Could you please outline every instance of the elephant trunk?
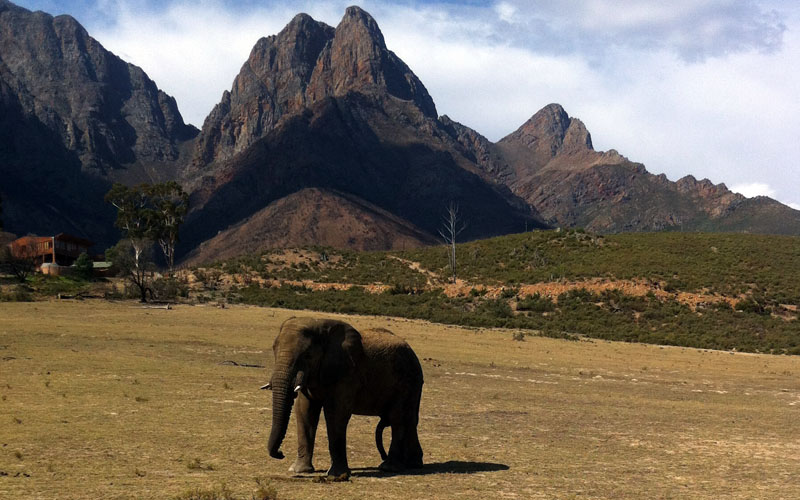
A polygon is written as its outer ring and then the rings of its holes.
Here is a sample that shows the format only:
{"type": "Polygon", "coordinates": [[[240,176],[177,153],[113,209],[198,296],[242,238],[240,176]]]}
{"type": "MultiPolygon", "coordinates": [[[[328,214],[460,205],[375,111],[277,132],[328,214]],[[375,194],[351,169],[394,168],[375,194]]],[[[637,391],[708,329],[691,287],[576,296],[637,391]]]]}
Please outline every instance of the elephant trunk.
{"type": "Polygon", "coordinates": [[[286,434],[295,395],[294,390],[291,383],[293,379],[291,371],[287,369],[279,370],[277,368],[272,380],[273,388],[273,402],[272,425],[268,442],[268,451],[271,457],[278,459],[283,459],[284,455],[280,450],[282,442],[286,434]]]}

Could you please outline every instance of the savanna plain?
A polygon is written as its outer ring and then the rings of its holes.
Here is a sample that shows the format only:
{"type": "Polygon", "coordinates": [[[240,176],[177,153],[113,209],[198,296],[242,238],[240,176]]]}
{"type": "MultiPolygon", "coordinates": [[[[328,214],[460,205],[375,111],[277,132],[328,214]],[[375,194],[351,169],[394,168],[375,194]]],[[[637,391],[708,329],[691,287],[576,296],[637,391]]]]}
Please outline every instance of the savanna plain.
{"type": "Polygon", "coordinates": [[[800,498],[800,357],[762,355],[582,339],[576,341],[514,335],[514,330],[463,328],[388,317],[325,314],[243,306],[179,305],[169,309],[147,308],[132,302],[62,301],[0,304],[0,498],[188,498],[223,491],[231,498],[251,498],[258,487],[281,499],[422,498],[800,498]],[[348,482],[324,482],[319,479],[329,462],[324,424],[317,435],[316,476],[292,477],[287,471],[296,447],[293,421],[283,447],[289,459],[277,462],[265,452],[271,414],[271,394],[258,388],[268,380],[273,365],[271,344],[283,319],[306,314],[344,319],[358,328],[385,327],[407,340],[420,358],[425,377],[419,428],[426,466],[409,474],[387,475],[377,470],[380,459],[372,437],[378,418],[353,416],[347,433],[352,476],[348,482]]]}

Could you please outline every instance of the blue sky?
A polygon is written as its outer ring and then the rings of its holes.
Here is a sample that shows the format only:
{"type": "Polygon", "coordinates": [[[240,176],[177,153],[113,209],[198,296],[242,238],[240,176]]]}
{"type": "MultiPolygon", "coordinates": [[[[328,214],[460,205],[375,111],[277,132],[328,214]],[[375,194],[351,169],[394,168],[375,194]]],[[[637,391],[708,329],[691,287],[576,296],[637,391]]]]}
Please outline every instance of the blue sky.
{"type": "Polygon", "coordinates": [[[165,91],[175,96],[186,120],[198,126],[235,77],[257,38],[276,33],[300,10],[335,27],[348,4],[359,4],[378,20],[390,49],[397,53],[423,81],[436,102],[438,110],[496,140],[513,131],[542,106],[554,101],[587,124],[597,149],[615,149],[632,160],[644,163],[652,173],[665,173],[672,181],[687,174],[724,183],[747,196],[766,194],[800,209],[800,3],[792,1],[702,0],[543,0],[457,1],[327,0],[284,2],[265,0],[96,0],[92,1],[16,0],[25,8],[72,14],[108,49],[143,68],[165,91]]]}

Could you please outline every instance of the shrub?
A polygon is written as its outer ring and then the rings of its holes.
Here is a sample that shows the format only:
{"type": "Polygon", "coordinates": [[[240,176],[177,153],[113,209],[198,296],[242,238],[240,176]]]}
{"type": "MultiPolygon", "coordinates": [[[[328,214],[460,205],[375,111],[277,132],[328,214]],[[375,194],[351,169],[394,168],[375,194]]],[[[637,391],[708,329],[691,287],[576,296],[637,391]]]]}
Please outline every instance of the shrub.
{"type": "Polygon", "coordinates": [[[92,260],[85,251],[79,255],[74,264],[76,276],[80,278],[85,280],[89,280],[93,278],[94,269],[94,265],[92,260]]]}
{"type": "Polygon", "coordinates": [[[174,300],[179,297],[183,298],[187,298],[189,293],[189,288],[187,283],[172,277],[168,277],[164,278],[159,278],[152,283],[152,288],[156,297],[161,300],[174,300]]]}
{"type": "Polygon", "coordinates": [[[744,312],[748,313],[752,313],[760,315],[769,315],[770,313],[769,309],[766,307],[762,301],[760,301],[753,297],[748,297],[748,298],[738,301],[733,309],[744,312]]]}
{"type": "Polygon", "coordinates": [[[533,295],[523,298],[525,299],[518,300],[517,305],[517,310],[524,311],[528,311],[541,313],[546,312],[550,312],[555,310],[555,305],[550,297],[541,296],[538,292],[533,295]]]}

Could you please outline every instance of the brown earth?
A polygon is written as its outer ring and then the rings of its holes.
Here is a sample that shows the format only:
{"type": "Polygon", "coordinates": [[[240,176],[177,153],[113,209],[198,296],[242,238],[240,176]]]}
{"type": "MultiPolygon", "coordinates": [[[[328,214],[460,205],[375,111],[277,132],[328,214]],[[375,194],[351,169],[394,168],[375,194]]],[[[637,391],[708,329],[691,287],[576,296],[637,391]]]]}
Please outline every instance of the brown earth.
{"type": "Polygon", "coordinates": [[[434,244],[436,239],[404,220],[383,209],[352,195],[336,191],[312,188],[307,188],[275,201],[252,216],[203,243],[183,261],[187,266],[233,258],[242,254],[258,254],[267,249],[314,245],[367,251],[374,250],[403,250],[434,244]]]}
{"type": "MultiPolygon", "coordinates": [[[[598,294],[607,291],[618,290],[627,295],[642,297],[651,294],[662,300],[674,300],[695,310],[699,307],[725,302],[732,307],[745,296],[727,296],[715,293],[695,292],[667,292],[660,283],[647,280],[615,280],[604,278],[597,278],[579,281],[558,281],[522,284],[513,287],[475,283],[459,278],[453,284],[449,278],[424,268],[417,262],[392,256],[396,260],[427,277],[426,290],[441,289],[447,297],[467,297],[476,291],[489,298],[500,298],[507,289],[513,289],[517,297],[524,298],[537,294],[550,298],[556,302],[560,294],[574,290],[585,290],[598,294]]],[[[199,268],[199,272],[206,276],[211,273],[224,290],[234,285],[243,286],[253,283],[268,287],[279,287],[283,285],[302,286],[316,291],[329,290],[345,290],[355,287],[363,288],[371,293],[383,293],[392,287],[383,283],[374,283],[366,285],[334,282],[319,282],[312,280],[265,279],[255,272],[246,275],[225,273],[217,269],[207,268],[199,268]]],[[[276,271],[289,266],[302,263],[319,265],[320,257],[313,252],[294,250],[284,250],[270,254],[271,266],[269,271],[276,271]]],[[[182,270],[178,276],[185,279],[197,289],[202,289],[203,284],[192,270],[182,270]]],[[[782,307],[784,320],[793,320],[797,318],[792,306],[782,307]]]]}
{"type": "Polygon", "coordinates": [[[323,315],[351,322],[358,329],[387,328],[410,343],[420,359],[425,377],[419,425],[425,468],[405,474],[381,474],[374,439],[376,417],[353,416],[348,427],[348,459],[354,475],[343,484],[319,481],[329,463],[325,425],[320,423],[314,460],[318,473],[294,478],[287,470],[297,449],[294,421],[290,424],[284,445],[287,460],[270,459],[265,448],[273,405],[269,392],[257,390],[268,380],[273,367],[272,343],[282,322],[298,311],[237,306],[225,308],[180,305],[168,310],[147,309],[130,302],[58,301],[0,304],[0,399],[0,498],[220,498],[209,493],[225,484],[231,492],[226,498],[252,498],[256,476],[275,488],[279,499],[509,499],[789,499],[800,498],[800,446],[797,435],[800,406],[800,357],[759,355],[600,341],[570,341],[526,336],[515,342],[512,330],[461,328],[387,317],[323,315]]]}

